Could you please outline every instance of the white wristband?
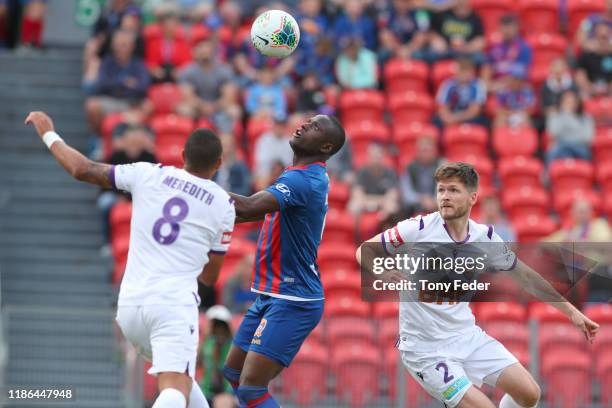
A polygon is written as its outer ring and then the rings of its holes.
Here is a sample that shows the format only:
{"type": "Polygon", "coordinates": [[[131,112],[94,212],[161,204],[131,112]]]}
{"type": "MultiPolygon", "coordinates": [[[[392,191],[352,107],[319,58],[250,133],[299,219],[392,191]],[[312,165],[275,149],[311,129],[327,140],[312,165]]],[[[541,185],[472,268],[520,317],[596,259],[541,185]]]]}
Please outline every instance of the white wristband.
{"type": "Polygon", "coordinates": [[[42,139],[46,146],[50,149],[53,144],[58,141],[63,141],[63,140],[56,132],[52,131],[49,131],[44,134],[42,139]]]}

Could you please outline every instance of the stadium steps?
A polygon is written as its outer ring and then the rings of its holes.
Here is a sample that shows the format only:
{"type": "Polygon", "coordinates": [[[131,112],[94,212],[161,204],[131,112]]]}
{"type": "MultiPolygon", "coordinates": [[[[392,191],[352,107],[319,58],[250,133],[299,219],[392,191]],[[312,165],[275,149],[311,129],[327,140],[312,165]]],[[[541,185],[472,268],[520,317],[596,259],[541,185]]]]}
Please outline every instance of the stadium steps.
{"type": "MultiPolygon", "coordinates": [[[[85,119],[81,86],[81,49],[53,49],[36,56],[18,56],[0,53],[0,187],[0,279],[8,355],[5,380],[7,386],[69,386],[76,389],[77,402],[50,404],[44,406],[117,408],[125,406],[123,363],[113,326],[115,291],[110,284],[111,260],[100,256],[100,249],[104,243],[101,228],[101,217],[95,206],[99,189],[74,180],[56,163],[32,128],[22,123],[30,110],[43,110],[52,116],[57,130],[67,142],[80,151],[87,152],[90,144],[90,132],[85,119]]],[[[42,405],[19,403],[17,407],[38,407],[42,405]]]]}

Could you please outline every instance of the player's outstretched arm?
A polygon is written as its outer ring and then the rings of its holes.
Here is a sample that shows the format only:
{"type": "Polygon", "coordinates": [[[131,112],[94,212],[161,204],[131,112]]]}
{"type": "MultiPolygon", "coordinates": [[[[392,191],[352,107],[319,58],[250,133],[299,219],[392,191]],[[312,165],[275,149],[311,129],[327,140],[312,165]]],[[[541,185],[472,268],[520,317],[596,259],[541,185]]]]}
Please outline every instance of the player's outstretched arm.
{"type": "Polygon", "coordinates": [[[270,192],[264,190],[256,193],[248,197],[232,193],[229,193],[234,202],[236,213],[236,223],[255,221],[262,220],[267,213],[271,213],[279,211],[280,205],[276,197],[270,192]]]}
{"type": "Polygon", "coordinates": [[[112,166],[105,164],[92,161],[76,150],[65,143],[55,132],[53,122],[49,116],[43,112],[31,112],[25,120],[25,124],[32,124],[35,128],[38,134],[48,147],[56,159],[69,174],[75,179],[108,188],[112,188],[111,177],[111,170],[112,166]]]}
{"type": "Polygon", "coordinates": [[[573,305],[568,301],[547,281],[538,273],[529,266],[518,260],[513,276],[519,281],[523,288],[538,298],[550,304],[555,307],[567,316],[575,326],[579,328],[585,335],[588,341],[592,342],[598,330],[599,325],[588,318],[573,305]]]}

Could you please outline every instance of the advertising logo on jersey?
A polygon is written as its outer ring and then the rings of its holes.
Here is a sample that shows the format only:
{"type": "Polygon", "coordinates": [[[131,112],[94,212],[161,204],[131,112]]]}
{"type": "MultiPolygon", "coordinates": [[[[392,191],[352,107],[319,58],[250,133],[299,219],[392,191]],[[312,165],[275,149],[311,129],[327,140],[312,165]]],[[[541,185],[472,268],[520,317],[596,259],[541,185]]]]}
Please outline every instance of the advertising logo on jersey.
{"type": "Polygon", "coordinates": [[[387,231],[388,239],[391,244],[394,248],[397,248],[401,246],[404,242],[401,237],[398,229],[397,226],[387,231]]]}
{"type": "Polygon", "coordinates": [[[230,243],[233,231],[224,231],[222,235],[221,242],[222,245],[225,245],[230,243]]]}
{"type": "Polygon", "coordinates": [[[291,193],[290,189],[289,188],[286,184],[281,183],[277,183],[275,186],[276,189],[284,195],[286,200],[288,199],[291,193]]]}
{"type": "Polygon", "coordinates": [[[262,318],[259,325],[254,334],[254,337],[261,337],[265,329],[267,324],[267,320],[264,318],[262,318]]]}

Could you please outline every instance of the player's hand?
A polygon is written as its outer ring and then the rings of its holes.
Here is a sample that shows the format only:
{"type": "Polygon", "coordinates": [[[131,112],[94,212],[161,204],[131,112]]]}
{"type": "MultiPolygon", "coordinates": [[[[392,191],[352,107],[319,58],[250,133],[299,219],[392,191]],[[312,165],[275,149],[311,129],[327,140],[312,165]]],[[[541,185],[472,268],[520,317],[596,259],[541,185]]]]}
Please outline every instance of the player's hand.
{"type": "Polygon", "coordinates": [[[24,124],[32,124],[35,128],[38,134],[41,138],[46,133],[50,131],[54,131],[54,125],[52,119],[45,113],[40,111],[36,111],[30,113],[25,120],[24,124]]]}
{"type": "Polygon", "coordinates": [[[579,329],[583,332],[587,340],[592,343],[599,328],[598,324],[591,320],[579,311],[575,311],[570,317],[573,324],[579,329]]]}

